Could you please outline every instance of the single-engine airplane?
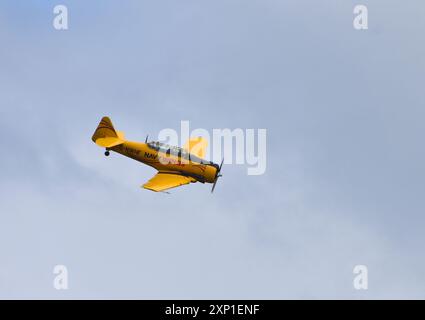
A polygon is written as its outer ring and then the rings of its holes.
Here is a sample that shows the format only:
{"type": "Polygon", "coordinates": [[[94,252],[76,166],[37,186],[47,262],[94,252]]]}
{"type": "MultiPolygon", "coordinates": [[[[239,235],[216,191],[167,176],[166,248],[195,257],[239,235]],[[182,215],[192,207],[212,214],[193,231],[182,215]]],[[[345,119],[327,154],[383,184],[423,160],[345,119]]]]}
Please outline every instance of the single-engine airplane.
{"type": "Polygon", "coordinates": [[[189,139],[183,148],[175,147],[160,142],[148,141],[147,137],[144,143],[134,142],[126,140],[123,132],[115,130],[110,118],[104,116],[93,134],[92,139],[97,145],[106,149],[105,156],[109,156],[111,151],[116,152],[157,169],[158,173],[146,183],[142,185],[143,188],[157,192],[163,191],[186,184],[198,182],[205,183],[213,183],[211,192],[213,192],[220,174],[224,158],[220,165],[204,159],[205,153],[207,146],[207,141],[201,137],[189,139]]]}

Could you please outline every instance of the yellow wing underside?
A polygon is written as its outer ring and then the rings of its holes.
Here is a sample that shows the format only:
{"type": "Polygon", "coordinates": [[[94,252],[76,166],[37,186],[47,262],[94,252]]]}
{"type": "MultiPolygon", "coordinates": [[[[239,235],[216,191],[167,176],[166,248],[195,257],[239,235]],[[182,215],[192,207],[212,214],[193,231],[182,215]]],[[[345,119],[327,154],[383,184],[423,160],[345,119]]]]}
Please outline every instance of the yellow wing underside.
{"type": "Polygon", "coordinates": [[[192,182],[197,182],[194,178],[183,176],[178,173],[158,172],[157,174],[141,187],[157,192],[167,190],[172,188],[191,183],[192,182]]]}

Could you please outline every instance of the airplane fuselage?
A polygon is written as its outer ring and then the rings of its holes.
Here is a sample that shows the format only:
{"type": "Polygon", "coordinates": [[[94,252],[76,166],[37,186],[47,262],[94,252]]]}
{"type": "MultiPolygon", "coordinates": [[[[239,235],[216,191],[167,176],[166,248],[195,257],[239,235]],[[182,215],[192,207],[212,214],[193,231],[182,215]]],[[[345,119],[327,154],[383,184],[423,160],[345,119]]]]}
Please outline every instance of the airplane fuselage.
{"type": "Polygon", "coordinates": [[[154,148],[148,143],[125,141],[124,143],[107,149],[118,153],[150,166],[161,172],[178,172],[183,175],[189,176],[202,183],[206,182],[213,183],[216,177],[219,166],[212,162],[198,158],[192,155],[186,156],[179,154],[168,153],[154,148]]]}

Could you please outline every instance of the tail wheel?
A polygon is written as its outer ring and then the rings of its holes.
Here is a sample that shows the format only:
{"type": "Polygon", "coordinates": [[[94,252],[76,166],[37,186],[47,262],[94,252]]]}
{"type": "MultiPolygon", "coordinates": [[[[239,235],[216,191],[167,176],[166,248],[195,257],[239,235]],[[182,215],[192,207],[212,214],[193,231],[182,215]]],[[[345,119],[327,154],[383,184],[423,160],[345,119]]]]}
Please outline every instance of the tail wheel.
{"type": "Polygon", "coordinates": [[[111,153],[107,150],[107,152],[106,150],[104,154],[106,155],[104,156],[109,156],[110,154],[111,153]]]}

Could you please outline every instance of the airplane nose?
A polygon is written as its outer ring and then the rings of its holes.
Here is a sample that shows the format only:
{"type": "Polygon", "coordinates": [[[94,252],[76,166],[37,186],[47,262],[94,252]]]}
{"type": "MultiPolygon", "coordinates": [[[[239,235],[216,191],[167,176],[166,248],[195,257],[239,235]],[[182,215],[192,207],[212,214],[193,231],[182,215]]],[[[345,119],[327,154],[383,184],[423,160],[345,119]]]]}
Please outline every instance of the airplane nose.
{"type": "Polygon", "coordinates": [[[219,170],[219,167],[215,164],[211,162],[207,167],[206,175],[205,177],[207,181],[208,182],[213,183],[215,180],[219,170]]]}
{"type": "Polygon", "coordinates": [[[214,163],[211,163],[215,168],[218,173],[219,170],[219,165],[214,163]]]}

